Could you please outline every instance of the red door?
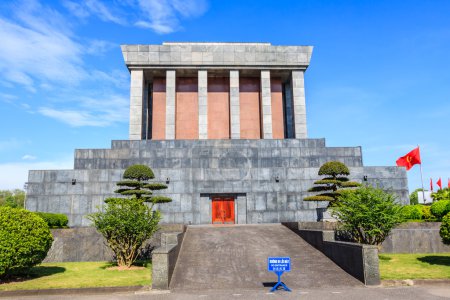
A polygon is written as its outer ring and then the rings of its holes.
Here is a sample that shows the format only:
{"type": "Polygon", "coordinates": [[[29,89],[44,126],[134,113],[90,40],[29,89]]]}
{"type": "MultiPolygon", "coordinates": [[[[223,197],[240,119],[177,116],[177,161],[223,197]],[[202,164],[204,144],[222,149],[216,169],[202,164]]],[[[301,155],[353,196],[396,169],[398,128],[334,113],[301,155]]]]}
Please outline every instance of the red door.
{"type": "Polygon", "coordinates": [[[234,224],[235,222],[234,203],[234,199],[232,198],[213,198],[212,201],[212,223],[215,224],[234,224]]]}

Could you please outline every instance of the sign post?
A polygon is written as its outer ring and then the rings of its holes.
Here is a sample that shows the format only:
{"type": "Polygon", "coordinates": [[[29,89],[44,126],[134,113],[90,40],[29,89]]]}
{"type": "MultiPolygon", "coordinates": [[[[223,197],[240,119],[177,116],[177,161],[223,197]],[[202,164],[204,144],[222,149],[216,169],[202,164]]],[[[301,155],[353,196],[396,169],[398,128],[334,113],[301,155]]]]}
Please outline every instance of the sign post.
{"type": "Polygon", "coordinates": [[[291,291],[281,280],[281,275],[285,272],[290,272],[291,268],[290,257],[269,257],[268,260],[268,271],[277,274],[278,280],[278,281],[275,285],[271,290],[270,292],[276,291],[280,286],[285,289],[285,290],[290,292],[291,291]]]}

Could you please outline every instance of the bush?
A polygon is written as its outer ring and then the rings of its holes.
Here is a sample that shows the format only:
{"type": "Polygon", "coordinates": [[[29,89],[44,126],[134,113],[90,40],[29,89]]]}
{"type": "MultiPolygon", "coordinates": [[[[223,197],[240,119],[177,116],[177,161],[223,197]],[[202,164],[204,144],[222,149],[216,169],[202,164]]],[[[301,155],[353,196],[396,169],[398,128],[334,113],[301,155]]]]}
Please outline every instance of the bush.
{"type": "Polygon", "coordinates": [[[153,182],[149,183],[148,180],[154,178],[154,173],[148,166],[142,165],[132,165],[126,169],[123,176],[123,180],[116,183],[119,188],[115,192],[128,197],[126,198],[109,198],[104,200],[106,204],[103,208],[103,212],[94,213],[88,216],[96,228],[105,238],[109,246],[115,254],[119,266],[123,266],[130,267],[136,259],[139,253],[139,249],[145,241],[151,237],[157,230],[161,215],[159,211],[153,211],[154,205],[172,202],[171,198],[161,195],[153,195],[153,191],[158,190],[166,189],[168,185],[153,182]],[[149,207],[145,204],[149,201],[149,207]]]}
{"type": "Polygon", "coordinates": [[[42,218],[48,225],[51,228],[63,228],[67,227],[68,221],[67,215],[55,213],[39,212],[35,212],[35,214],[42,218]]]}
{"type": "Polygon", "coordinates": [[[354,190],[344,190],[339,197],[336,208],[334,206],[333,214],[341,223],[341,229],[355,242],[374,245],[380,245],[390,233],[391,229],[404,221],[401,205],[395,203],[396,196],[381,189],[368,186],[364,186],[354,190]]]}
{"type": "Polygon", "coordinates": [[[104,208],[104,212],[91,213],[88,217],[94,224],[96,228],[105,238],[109,246],[115,254],[118,265],[130,267],[137,257],[139,253],[139,249],[145,241],[151,237],[158,229],[158,224],[161,218],[159,211],[152,211],[152,209],[145,205],[142,199],[109,198],[104,208]]]}
{"type": "Polygon", "coordinates": [[[445,244],[450,245],[450,213],[448,213],[442,218],[442,222],[440,227],[440,231],[439,232],[442,239],[442,242],[445,244]]]}
{"type": "Polygon", "coordinates": [[[441,220],[443,216],[445,216],[449,211],[450,213],[450,200],[442,200],[434,202],[431,206],[431,213],[439,220],[441,220]]]}
{"type": "Polygon", "coordinates": [[[426,205],[421,205],[422,213],[423,216],[421,217],[425,220],[429,220],[433,219],[433,216],[431,212],[431,207],[426,205]]]}
{"type": "Polygon", "coordinates": [[[402,213],[405,219],[412,220],[419,220],[423,218],[423,212],[422,205],[406,205],[402,207],[402,213]]]}
{"type": "Polygon", "coordinates": [[[0,277],[23,273],[35,265],[40,263],[46,256],[52,244],[53,239],[48,226],[42,219],[33,213],[23,209],[7,207],[0,207],[0,277]]]}

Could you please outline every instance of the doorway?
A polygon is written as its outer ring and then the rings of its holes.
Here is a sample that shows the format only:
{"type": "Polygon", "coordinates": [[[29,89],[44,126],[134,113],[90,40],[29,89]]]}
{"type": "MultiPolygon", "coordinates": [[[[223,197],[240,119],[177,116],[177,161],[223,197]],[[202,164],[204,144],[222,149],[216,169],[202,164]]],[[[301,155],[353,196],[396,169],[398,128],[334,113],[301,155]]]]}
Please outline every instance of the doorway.
{"type": "Polygon", "coordinates": [[[235,224],[235,213],[234,198],[230,197],[212,197],[212,224],[235,224]]]}

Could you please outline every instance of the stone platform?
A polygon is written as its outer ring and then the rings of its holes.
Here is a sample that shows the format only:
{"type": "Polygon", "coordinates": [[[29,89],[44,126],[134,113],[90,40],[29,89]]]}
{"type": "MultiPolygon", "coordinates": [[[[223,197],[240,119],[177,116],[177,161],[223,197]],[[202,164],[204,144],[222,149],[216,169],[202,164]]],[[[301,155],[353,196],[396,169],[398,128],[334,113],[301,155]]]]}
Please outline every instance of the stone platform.
{"type": "Polygon", "coordinates": [[[155,174],[155,181],[167,183],[168,188],[160,193],[171,197],[173,202],[159,206],[163,214],[163,223],[194,224],[211,224],[211,200],[213,196],[229,196],[235,198],[235,223],[242,224],[290,222],[295,221],[317,221],[317,211],[326,206],[327,202],[306,202],[302,199],[310,193],[305,192],[319,178],[317,174],[319,167],[325,162],[335,160],[343,162],[350,168],[352,180],[362,182],[365,175],[368,183],[392,190],[398,195],[401,203],[408,203],[407,175],[404,169],[396,167],[371,167],[363,166],[361,147],[325,147],[325,139],[244,140],[164,140],[112,141],[112,149],[87,149],[75,150],[74,170],[33,170],[29,172],[27,203],[27,210],[63,213],[69,216],[69,226],[86,226],[90,224],[85,215],[96,211],[106,197],[114,196],[115,183],[120,180],[125,169],[132,164],[144,164],[150,166],[155,174]]]}

